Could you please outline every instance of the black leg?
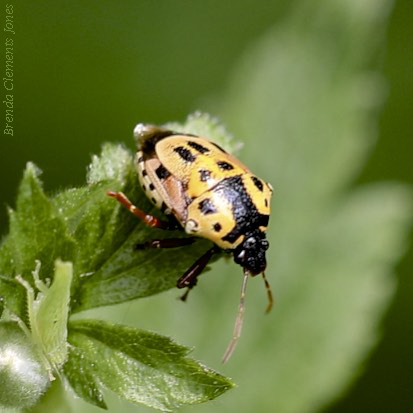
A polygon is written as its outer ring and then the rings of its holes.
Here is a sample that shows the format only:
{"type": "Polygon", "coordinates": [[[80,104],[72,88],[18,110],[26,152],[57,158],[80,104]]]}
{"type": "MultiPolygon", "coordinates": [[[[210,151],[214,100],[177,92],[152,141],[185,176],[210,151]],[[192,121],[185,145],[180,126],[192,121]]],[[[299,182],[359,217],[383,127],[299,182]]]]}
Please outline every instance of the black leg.
{"type": "MultiPolygon", "coordinates": [[[[202,272],[210,260],[213,255],[220,250],[215,246],[210,249],[195,262],[183,275],[183,276],[178,279],[177,286],[179,288],[183,288],[188,287],[189,289],[193,288],[196,284],[197,278],[202,272]]],[[[187,293],[181,298],[184,300],[186,299],[187,293]]]]}
{"type": "Polygon", "coordinates": [[[180,238],[158,239],[148,241],[142,244],[136,244],[134,247],[135,250],[151,249],[155,249],[174,248],[189,245],[195,242],[195,237],[189,237],[185,238],[180,238]]]}
{"type": "Polygon", "coordinates": [[[196,281],[193,285],[189,286],[183,295],[179,297],[180,300],[184,302],[186,302],[188,296],[190,291],[191,291],[191,289],[196,285],[196,281]]]}

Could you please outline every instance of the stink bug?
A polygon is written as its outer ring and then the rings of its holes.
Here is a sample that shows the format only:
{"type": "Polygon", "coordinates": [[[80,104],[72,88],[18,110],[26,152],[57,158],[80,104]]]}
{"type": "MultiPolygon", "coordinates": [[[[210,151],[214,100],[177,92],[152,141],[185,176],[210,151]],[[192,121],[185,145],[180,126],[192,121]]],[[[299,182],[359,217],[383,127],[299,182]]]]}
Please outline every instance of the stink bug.
{"type": "Polygon", "coordinates": [[[271,186],[251,173],[240,161],[216,144],[202,137],[176,132],[163,128],[142,124],[137,124],[134,133],[138,149],[135,160],[135,164],[141,186],[149,199],[168,217],[170,221],[164,221],[147,214],[131,203],[122,192],[109,192],[108,195],[116,199],[150,227],[155,227],[167,230],[181,228],[192,237],[154,240],[145,243],[136,248],[172,248],[187,245],[195,241],[195,236],[212,240],[214,246],[198,259],[177,281],[177,288],[188,288],[181,299],[185,300],[190,289],[196,285],[197,279],[213,255],[222,251],[233,254],[234,261],[244,269],[244,275],[239,308],[232,339],[223,358],[225,363],[232,354],[241,332],[243,318],[246,287],[249,276],[262,274],[265,284],[269,301],[267,312],[271,310],[273,301],[270,287],[264,273],[266,266],[266,251],[269,246],[266,235],[270,212],[271,186]]]}

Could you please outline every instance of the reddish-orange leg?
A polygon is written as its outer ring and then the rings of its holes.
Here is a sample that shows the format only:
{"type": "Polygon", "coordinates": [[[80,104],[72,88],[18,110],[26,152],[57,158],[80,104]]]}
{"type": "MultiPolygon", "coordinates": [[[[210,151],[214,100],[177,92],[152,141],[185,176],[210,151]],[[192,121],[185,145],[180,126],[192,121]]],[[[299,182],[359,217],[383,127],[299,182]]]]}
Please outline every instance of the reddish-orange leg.
{"type": "MultiPolygon", "coordinates": [[[[212,247],[193,264],[177,282],[177,288],[189,288],[181,298],[182,301],[185,301],[190,290],[196,285],[198,277],[206,266],[213,255],[219,251],[217,247],[212,247]]],[[[133,214],[144,222],[148,226],[168,230],[173,230],[177,229],[176,225],[168,222],[163,221],[151,215],[145,213],[130,202],[128,198],[121,192],[108,192],[107,195],[113,197],[129,210],[133,214]]],[[[135,245],[135,249],[138,250],[144,249],[171,248],[179,247],[191,244],[196,240],[193,236],[189,238],[174,238],[158,240],[158,239],[135,245]]]]}
{"type": "Polygon", "coordinates": [[[127,197],[121,192],[107,192],[107,195],[114,198],[129,210],[133,214],[145,223],[147,226],[157,228],[168,230],[176,229],[176,227],[170,223],[159,219],[152,215],[147,214],[141,210],[131,203],[127,197]]]}

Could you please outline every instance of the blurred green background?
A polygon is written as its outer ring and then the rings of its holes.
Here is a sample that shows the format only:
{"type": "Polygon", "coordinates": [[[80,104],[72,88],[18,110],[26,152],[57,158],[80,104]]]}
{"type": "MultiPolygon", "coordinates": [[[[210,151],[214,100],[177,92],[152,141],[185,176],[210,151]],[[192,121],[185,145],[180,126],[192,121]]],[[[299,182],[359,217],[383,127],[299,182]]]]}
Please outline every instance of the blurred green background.
{"type": "MultiPolygon", "coordinates": [[[[239,68],[271,29],[275,30],[301,8],[323,7],[323,2],[290,1],[240,0],[235,3],[214,0],[170,1],[24,1],[13,3],[15,29],[14,136],[4,135],[0,143],[1,202],[0,225],[2,235],[7,231],[6,205],[14,205],[16,189],[26,162],[31,160],[41,167],[46,190],[52,192],[64,187],[82,185],[91,154],[98,153],[103,141],[122,142],[133,150],[132,130],[137,122],[164,123],[170,121],[183,121],[191,111],[202,109],[220,117],[231,132],[237,132],[236,117],[222,97],[229,93],[233,101],[237,101],[237,87],[243,80],[232,80],[239,68]]],[[[354,172],[353,186],[379,181],[397,181],[413,184],[412,162],[411,111],[413,100],[413,24],[413,3],[406,0],[394,2],[387,27],[386,18],[372,31],[379,44],[372,44],[373,55],[366,58],[363,70],[381,70],[386,80],[386,100],[380,112],[378,141],[372,148],[367,162],[354,172]]],[[[327,397],[319,402],[319,409],[329,413],[354,412],[413,412],[412,371],[413,326],[411,322],[413,282],[410,276],[413,265],[412,246],[397,267],[398,284],[395,298],[381,326],[382,338],[346,394],[338,401],[333,402],[327,397]]],[[[221,367],[218,362],[232,326],[241,279],[234,276],[220,291],[208,290],[207,279],[190,299],[199,311],[215,311],[211,300],[229,300],[224,326],[215,321],[208,325],[192,325],[193,320],[182,322],[193,307],[185,308],[175,301],[176,291],[110,309],[94,311],[99,316],[137,325],[171,335],[184,344],[197,345],[195,356],[234,378],[235,382],[242,383],[242,367],[234,373],[221,367]],[[163,317],[162,311],[176,311],[176,316],[163,317]],[[138,319],[143,310],[152,315],[138,319]],[[202,333],[204,345],[198,346],[202,333]],[[206,355],[209,346],[214,353],[206,355]]],[[[257,174],[277,185],[280,178],[272,169],[272,153],[259,147],[259,137],[243,134],[244,148],[240,156],[257,174]]],[[[253,297],[247,311],[252,314],[245,320],[268,328],[269,320],[262,321],[263,293],[259,287],[251,287],[253,297]]],[[[268,272],[277,295],[283,285],[275,280],[277,262],[272,262],[268,272]]],[[[219,263],[208,276],[210,284],[218,281],[220,271],[229,264],[219,263]]],[[[324,34],[340,49],[341,35],[332,28],[324,34]]],[[[261,348],[248,347],[247,327],[243,339],[253,363],[261,348]]],[[[221,400],[201,408],[220,411],[221,400]]],[[[79,402],[77,412],[98,411],[79,402]]],[[[230,392],[223,397],[230,412],[231,397],[237,397],[230,392]]],[[[114,398],[108,403],[116,412],[122,407],[114,398]]],[[[248,391],[260,399],[260,388],[248,391]]],[[[365,1],[365,7],[375,7],[373,1],[365,1]]],[[[235,357],[233,363],[242,364],[245,360],[235,357]]],[[[273,200],[273,208],[277,208],[278,192],[273,200]]],[[[308,19],[318,17],[317,13],[310,11],[308,19]]],[[[304,11],[301,16],[304,28],[307,24],[304,11]]],[[[130,411],[146,410],[130,406],[130,411]]],[[[299,122],[301,114],[298,110],[296,116],[299,122]]]]}

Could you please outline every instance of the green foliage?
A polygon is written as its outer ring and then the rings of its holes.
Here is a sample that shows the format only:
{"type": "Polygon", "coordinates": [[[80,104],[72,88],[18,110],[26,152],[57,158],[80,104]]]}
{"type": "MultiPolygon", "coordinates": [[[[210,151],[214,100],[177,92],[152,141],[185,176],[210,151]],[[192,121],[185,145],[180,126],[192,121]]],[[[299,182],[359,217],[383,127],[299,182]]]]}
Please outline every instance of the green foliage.
{"type": "Polygon", "coordinates": [[[53,277],[53,282],[50,287],[40,280],[39,275],[41,265],[40,261],[36,261],[36,268],[33,272],[34,283],[36,290],[34,290],[28,282],[22,279],[20,275],[15,278],[24,286],[27,292],[27,306],[30,332],[25,325],[24,328],[32,338],[45,362],[45,365],[48,369],[51,378],[61,368],[67,359],[67,324],[69,312],[70,292],[73,270],[72,263],[68,262],[63,262],[58,259],[55,263],[55,269],[53,277]]]}
{"type": "Polygon", "coordinates": [[[7,408],[21,408],[30,407],[37,403],[39,399],[47,389],[50,383],[48,373],[42,362],[37,350],[34,345],[18,326],[17,323],[9,321],[2,321],[0,324],[0,410],[7,408]]]}
{"type": "MultiPolygon", "coordinates": [[[[67,361],[63,370],[76,393],[91,403],[105,409],[102,390],[107,387],[125,399],[167,411],[185,404],[199,403],[215,398],[233,386],[230,380],[186,357],[189,350],[174,343],[170,339],[134,328],[94,321],[73,322],[67,331],[68,311],[77,312],[94,307],[118,303],[158,293],[175,286],[176,280],[208,246],[208,242],[202,241],[180,251],[134,251],[133,245],[159,235],[165,237],[163,232],[149,229],[105,193],[109,190],[122,190],[147,211],[154,212],[142,192],[138,190],[132,154],[120,146],[105,144],[100,157],[94,156],[88,171],[86,187],[65,190],[50,200],[42,190],[38,170],[32,163],[28,164],[19,189],[16,211],[10,210],[10,233],[2,244],[0,256],[0,294],[9,317],[17,318],[39,353],[43,368],[48,369],[51,379],[61,375],[63,364],[67,361]],[[68,354],[67,337],[71,346],[68,354]],[[63,263],[59,258],[71,260],[63,263]]],[[[213,122],[208,116],[197,115],[189,119],[187,127],[194,121],[199,125],[213,122]]],[[[172,237],[185,235],[180,231],[165,234],[172,237]]]]}
{"type": "Polygon", "coordinates": [[[38,177],[39,171],[33,164],[28,162],[18,193],[16,211],[9,209],[10,225],[10,233],[8,239],[13,268],[2,268],[1,272],[11,277],[18,274],[25,279],[30,278],[34,265],[35,260],[39,260],[42,264],[39,276],[44,279],[45,275],[53,272],[55,259],[59,258],[63,260],[72,261],[74,257],[74,240],[68,233],[64,219],[50,199],[48,199],[42,190],[38,177]]]}
{"type": "Polygon", "coordinates": [[[105,407],[101,391],[102,386],[110,389],[117,394],[132,402],[139,403],[164,411],[171,411],[183,405],[202,402],[217,397],[231,387],[230,382],[222,376],[185,357],[190,350],[178,345],[168,338],[134,328],[110,324],[102,321],[78,321],[71,324],[69,341],[71,345],[71,357],[65,367],[65,373],[77,394],[100,407],[105,407]]]}
{"type": "Polygon", "coordinates": [[[25,413],[46,413],[50,412],[57,413],[71,413],[72,411],[68,401],[66,394],[65,385],[59,380],[55,380],[51,385],[46,393],[33,408],[25,409],[22,411],[25,413]]]}

